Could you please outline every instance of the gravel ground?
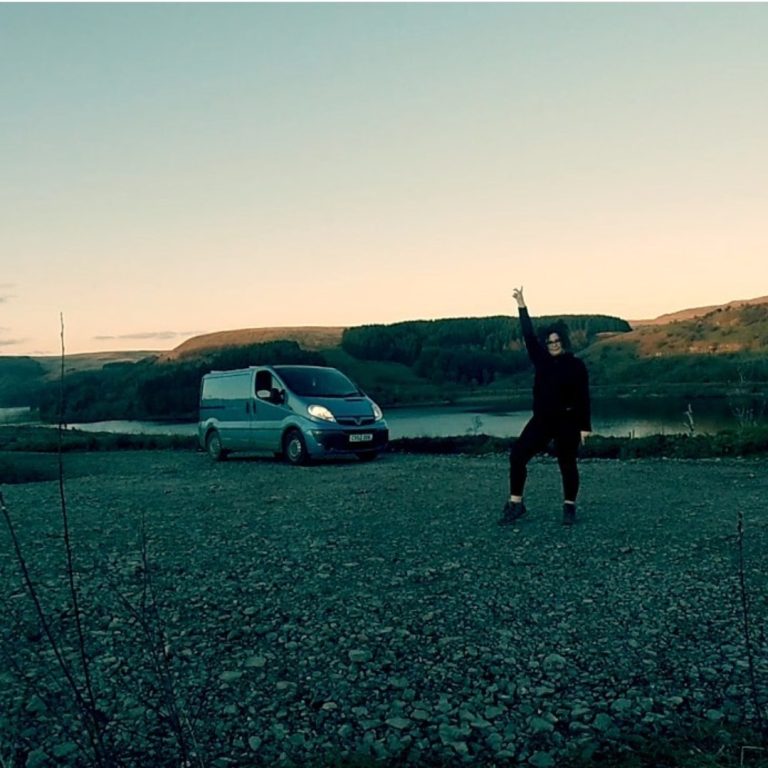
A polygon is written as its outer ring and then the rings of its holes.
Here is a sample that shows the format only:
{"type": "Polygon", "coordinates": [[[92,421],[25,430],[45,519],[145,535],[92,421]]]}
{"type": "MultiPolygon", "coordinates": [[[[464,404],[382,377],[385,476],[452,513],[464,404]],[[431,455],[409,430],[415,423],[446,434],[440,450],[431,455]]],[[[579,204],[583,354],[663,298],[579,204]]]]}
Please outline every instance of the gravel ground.
{"type": "MultiPolygon", "coordinates": [[[[271,459],[247,458],[213,465],[202,453],[160,451],[65,455],[66,492],[99,707],[111,722],[106,735],[127,765],[177,765],[167,713],[156,707],[162,679],[132,605],[152,632],[163,626],[161,669],[167,669],[195,752],[206,766],[324,765],[374,762],[421,765],[587,765],[600,760],[635,765],[671,765],[673,745],[686,740],[691,756],[738,756],[757,720],[747,654],[739,586],[738,512],[743,512],[745,558],[758,702],[768,710],[768,587],[764,564],[768,541],[768,460],[584,461],[578,525],[562,528],[559,475],[552,459],[538,458],[529,466],[528,515],[510,529],[495,526],[507,491],[506,458],[386,454],[374,463],[342,462],[294,469],[271,459]],[[144,519],[149,560],[142,562],[139,532],[144,519]],[[146,587],[153,587],[159,615],[154,616],[146,587]]],[[[0,535],[0,610],[5,611],[3,695],[0,705],[0,757],[7,766],[77,765],[83,754],[81,733],[72,722],[70,698],[59,691],[50,653],[22,592],[7,530],[0,535]]],[[[74,621],[65,601],[57,482],[1,487],[56,630],[71,639],[74,621]]],[[[743,765],[756,766],[767,753],[749,750],[743,765]]]]}

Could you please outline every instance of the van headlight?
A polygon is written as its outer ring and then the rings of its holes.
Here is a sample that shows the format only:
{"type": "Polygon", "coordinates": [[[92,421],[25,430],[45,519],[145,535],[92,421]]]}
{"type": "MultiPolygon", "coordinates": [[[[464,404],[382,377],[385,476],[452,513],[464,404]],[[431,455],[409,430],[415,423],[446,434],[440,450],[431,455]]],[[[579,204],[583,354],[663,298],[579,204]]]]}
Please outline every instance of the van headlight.
{"type": "Polygon", "coordinates": [[[336,421],[334,416],[329,409],[324,406],[316,404],[308,405],[308,411],[309,415],[317,419],[333,422],[336,421]]]}
{"type": "Polygon", "coordinates": [[[379,421],[379,420],[383,419],[383,413],[380,407],[376,403],[372,403],[373,409],[373,413],[375,421],[379,421]]]}

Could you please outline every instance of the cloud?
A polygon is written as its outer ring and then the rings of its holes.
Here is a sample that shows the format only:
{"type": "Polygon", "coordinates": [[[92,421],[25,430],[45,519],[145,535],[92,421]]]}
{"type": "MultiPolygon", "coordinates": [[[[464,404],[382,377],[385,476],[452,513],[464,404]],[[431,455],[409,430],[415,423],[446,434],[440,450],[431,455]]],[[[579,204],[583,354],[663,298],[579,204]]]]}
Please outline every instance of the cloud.
{"type": "Polygon", "coordinates": [[[130,334],[116,335],[104,335],[92,337],[97,341],[135,340],[169,340],[196,335],[200,332],[155,331],[157,332],[146,332],[130,334]]]}
{"type": "Polygon", "coordinates": [[[8,347],[16,345],[25,343],[26,339],[6,339],[0,338],[0,347],[8,347]]]}

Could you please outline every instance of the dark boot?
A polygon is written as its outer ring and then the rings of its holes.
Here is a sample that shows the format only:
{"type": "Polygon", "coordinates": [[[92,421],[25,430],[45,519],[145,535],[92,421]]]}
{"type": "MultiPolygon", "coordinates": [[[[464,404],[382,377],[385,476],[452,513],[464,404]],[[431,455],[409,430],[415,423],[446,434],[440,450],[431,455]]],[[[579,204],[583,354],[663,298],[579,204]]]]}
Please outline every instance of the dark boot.
{"type": "Polygon", "coordinates": [[[562,524],[568,526],[573,526],[576,522],[576,508],[575,504],[571,504],[565,503],[563,506],[563,515],[562,524]]]}
{"type": "Polygon", "coordinates": [[[513,502],[509,500],[505,504],[502,512],[502,516],[498,521],[498,525],[508,525],[513,523],[525,514],[527,510],[523,502],[513,502]]]}

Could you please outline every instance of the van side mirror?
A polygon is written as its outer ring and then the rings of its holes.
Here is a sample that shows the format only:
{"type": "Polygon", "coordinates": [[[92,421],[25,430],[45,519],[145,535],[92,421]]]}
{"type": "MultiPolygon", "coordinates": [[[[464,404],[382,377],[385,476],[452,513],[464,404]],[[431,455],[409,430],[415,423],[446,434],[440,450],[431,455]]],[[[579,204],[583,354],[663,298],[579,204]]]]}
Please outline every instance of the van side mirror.
{"type": "Polygon", "coordinates": [[[283,404],[285,401],[285,391],[273,387],[270,389],[258,389],[256,392],[256,397],[261,400],[264,400],[273,404],[283,404]]]}

